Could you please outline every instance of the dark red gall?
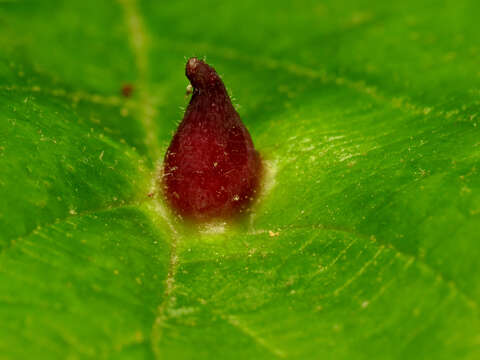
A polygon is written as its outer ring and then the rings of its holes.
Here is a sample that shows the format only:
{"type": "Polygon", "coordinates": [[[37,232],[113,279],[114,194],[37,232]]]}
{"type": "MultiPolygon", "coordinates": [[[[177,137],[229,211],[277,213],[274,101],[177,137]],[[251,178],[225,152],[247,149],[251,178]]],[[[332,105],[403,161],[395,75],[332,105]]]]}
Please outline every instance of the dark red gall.
{"type": "Polygon", "coordinates": [[[258,189],[262,170],[260,157],[255,149],[249,133],[231,102],[230,98],[221,79],[214,69],[203,61],[192,57],[186,64],[186,74],[193,88],[193,94],[182,121],[177,130],[165,155],[162,182],[166,198],[175,211],[184,218],[200,221],[230,218],[246,211],[253,200],[258,189]]]}

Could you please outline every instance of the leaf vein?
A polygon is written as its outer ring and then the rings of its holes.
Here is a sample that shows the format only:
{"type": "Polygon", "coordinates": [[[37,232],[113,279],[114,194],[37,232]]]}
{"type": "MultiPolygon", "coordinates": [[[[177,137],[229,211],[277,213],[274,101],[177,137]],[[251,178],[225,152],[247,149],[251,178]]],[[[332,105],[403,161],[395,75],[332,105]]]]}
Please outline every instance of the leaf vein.
{"type": "Polygon", "coordinates": [[[178,265],[177,247],[180,239],[180,235],[172,221],[169,219],[168,214],[165,208],[158,198],[155,199],[152,210],[155,214],[159,215],[167,224],[172,235],[172,238],[170,242],[170,252],[168,269],[165,284],[165,288],[163,300],[158,307],[151,331],[151,343],[152,349],[157,358],[161,359],[161,355],[157,345],[159,344],[163,334],[163,328],[168,318],[167,311],[174,304],[174,300],[172,296],[175,288],[175,278],[178,265]]]}
{"type": "Polygon", "coordinates": [[[140,205],[147,202],[152,199],[148,198],[140,200],[137,199],[123,202],[120,204],[111,204],[106,206],[75,213],[59,218],[54,221],[38,225],[26,233],[22,235],[15,238],[9,240],[6,245],[1,249],[0,254],[0,258],[11,248],[20,241],[27,238],[33,234],[37,233],[41,230],[47,229],[58,224],[66,222],[73,218],[77,218],[91,215],[97,213],[109,211],[140,205]]]}
{"type": "MultiPolygon", "coordinates": [[[[137,69],[139,74],[138,79],[140,106],[139,119],[145,129],[146,135],[145,142],[151,156],[154,161],[161,157],[159,152],[161,148],[157,137],[158,131],[155,121],[156,111],[155,107],[160,100],[150,94],[149,77],[150,68],[149,61],[149,46],[150,36],[146,29],[144,22],[143,17],[138,8],[137,0],[118,0],[123,10],[125,17],[125,21],[128,31],[128,37],[133,54],[135,58],[137,69]]],[[[158,346],[162,335],[162,329],[167,317],[166,312],[173,302],[172,294],[175,287],[175,277],[178,263],[177,252],[177,246],[180,236],[161,201],[156,196],[151,210],[167,224],[171,233],[169,264],[166,279],[164,297],[161,303],[158,307],[157,314],[152,326],[151,335],[151,345],[153,352],[157,358],[161,358],[158,346]]],[[[156,177],[154,176],[152,180],[152,193],[156,193],[156,177]]]]}
{"type": "MultiPolygon", "coordinates": [[[[447,278],[444,273],[427,263],[419,257],[402,251],[391,243],[382,242],[378,241],[374,235],[369,236],[350,229],[333,225],[315,224],[309,224],[311,225],[293,226],[288,226],[276,228],[277,231],[296,231],[308,229],[316,230],[333,231],[348,233],[372,242],[383,249],[389,249],[395,252],[395,256],[405,261],[405,268],[408,268],[412,263],[416,263],[419,269],[425,273],[435,276],[439,281],[447,286],[450,290],[452,292],[459,296],[465,303],[470,308],[477,314],[479,306],[478,301],[465,292],[462,288],[460,288],[455,280],[447,278]]],[[[256,230],[253,232],[248,233],[251,235],[264,233],[268,233],[269,230],[256,230]]],[[[343,251],[347,251],[352,244],[343,251]]],[[[352,243],[357,240],[353,239],[352,243]]]]}
{"type": "Polygon", "coordinates": [[[285,352],[269,342],[258,334],[258,333],[249,327],[236,316],[232,315],[226,315],[219,313],[217,314],[229,324],[237,329],[245,335],[251,338],[252,340],[263,348],[267,350],[272,354],[278,358],[284,358],[288,356],[285,352]]]}
{"type": "MultiPolygon", "coordinates": [[[[197,43],[190,43],[184,40],[180,45],[190,48],[195,48],[202,47],[212,53],[227,60],[236,60],[245,62],[271,70],[280,69],[286,71],[294,76],[311,79],[318,80],[325,84],[334,84],[345,87],[367,96],[380,103],[387,104],[393,108],[403,111],[412,115],[434,115],[441,116],[446,114],[441,110],[436,110],[434,106],[426,104],[422,106],[408,100],[405,96],[391,97],[379,91],[378,87],[367,84],[365,80],[356,80],[343,76],[336,76],[331,74],[324,68],[320,70],[314,69],[307,66],[301,65],[291,62],[279,61],[269,57],[248,56],[231,48],[215,46],[207,42],[197,43]]],[[[176,44],[178,47],[179,43],[176,39],[176,44]]],[[[168,41],[168,39],[162,39],[168,41]]]]}
{"type": "MultiPolygon", "coordinates": [[[[63,98],[70,99],[73,103],[77,103],[81,101],[87,102],[92,104],[117,107],[126,103],[124,100],[117,96],[112,95],[108,96],[81,91],[70,92],[62,88],[56,88],[52,89],[48,88],[43,88],[37,85],[28,86],[6,85],[0,86],[0,90],[30,93],[46,94],[58,98],[63,98]]],[[[131,103],[135,100],[128,100],[131,103]]]]}
{"type": "Polygon", "coordinates": [[[136,0],[117,0],[122,8],[124,13],[129,43],[133,53],[138,73],[139,112],[138,117],[145,130],[145,143],[153,160],[159,159],[160,155],[159,151],[161,147],[157,136],[158,132],[157,126],[155,119],[157,114],[156,107],[159,103],[159,99],[151,95],[149,80],[150,67],[149,62],[150,38],[148,34],[142,17],[139,11],[136,0]]]}

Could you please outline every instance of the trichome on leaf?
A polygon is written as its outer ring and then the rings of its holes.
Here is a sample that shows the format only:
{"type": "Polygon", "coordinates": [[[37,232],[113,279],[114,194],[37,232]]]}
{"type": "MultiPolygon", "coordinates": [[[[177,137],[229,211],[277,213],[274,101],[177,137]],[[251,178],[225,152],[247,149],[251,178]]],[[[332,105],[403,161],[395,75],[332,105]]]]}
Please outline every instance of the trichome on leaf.
{"type": "Polygon", "coordinates": [[[262,169],[260,156],[255,149],[249,133],[232,104],[223,82],[214,69],[203,61],[196,58],[190,58],[186,65],[186,74],[193,87],[193,94],[182,121],[177,130],[165,155],[162,181],[165,196],[175,211],[184,218],[200,221],[215,219],[226,219],[245,212],[253,201],[259,186],[262,169]]]}

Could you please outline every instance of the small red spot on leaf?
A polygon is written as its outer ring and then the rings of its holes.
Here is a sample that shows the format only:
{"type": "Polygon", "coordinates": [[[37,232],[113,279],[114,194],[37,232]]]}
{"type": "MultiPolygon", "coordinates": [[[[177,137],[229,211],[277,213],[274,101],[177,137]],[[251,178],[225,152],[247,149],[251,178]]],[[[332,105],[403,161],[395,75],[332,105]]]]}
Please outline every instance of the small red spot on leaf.
{"type": "Polygon", "coordinates": [[[214,69],[203,61],[192,57],[186,64],[186,75],[189,79],[193,88],[193,94],[182,121],[173,138],[165,156],[162,182],[166,198],[176,212],[185,218],[202,221],[218,218],[229,218],[246,211],[254,198],[258,188],[261,175],[261,159],[254,146],[249,133],[232,104],[223,82],[214,69]]]}
{"type": "Polygon", "coordinates": [[[121,92],[124,97],[130,97],[132,95],[134,88],[132,84],[124,84],[121,89],[121,92]]]}

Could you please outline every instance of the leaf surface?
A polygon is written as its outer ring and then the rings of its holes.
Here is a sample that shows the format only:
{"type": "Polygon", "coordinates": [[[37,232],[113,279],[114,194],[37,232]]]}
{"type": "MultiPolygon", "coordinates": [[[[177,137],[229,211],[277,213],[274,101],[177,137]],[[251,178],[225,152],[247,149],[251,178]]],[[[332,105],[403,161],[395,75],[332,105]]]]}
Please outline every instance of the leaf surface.
{"type": "Polygon", "coordinates": [[[208,359],[212,358],[253,359],[475,359],[480,357],[480,333],[478,268],[480,221],[480,90],[478,2],[463,0],[441,4],[434,1],[406,1],[396,4],[380,1],[308,1],[176,2],[71,0],[67,1],[0,1],[0,238],[0,358],[91,359],[208,359]],[[159,163],[185,106],[184,56],[205,56],[223,77],[267,167],[262,196],[244,225],[188,230],[168,213],[155,186],[159,163]],[[131,99],[120,96],[124,84],[134,84],[131,99]]]}

